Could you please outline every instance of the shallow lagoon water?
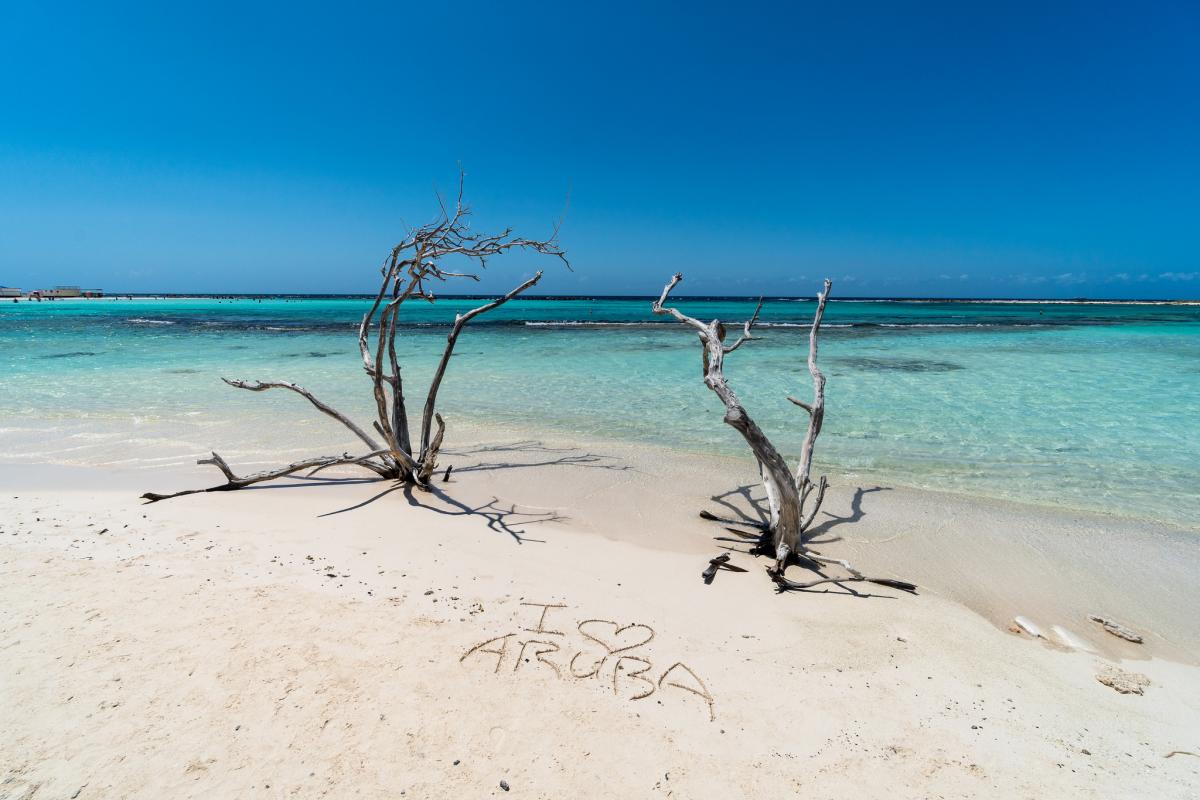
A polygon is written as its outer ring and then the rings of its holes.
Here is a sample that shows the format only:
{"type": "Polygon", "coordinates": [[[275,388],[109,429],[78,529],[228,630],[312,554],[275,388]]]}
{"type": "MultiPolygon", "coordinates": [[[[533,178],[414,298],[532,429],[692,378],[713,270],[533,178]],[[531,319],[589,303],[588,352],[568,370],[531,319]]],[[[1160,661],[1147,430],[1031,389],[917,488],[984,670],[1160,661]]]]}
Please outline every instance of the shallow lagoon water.
{"type": "MultiPolygon", "coordinates": [[[[828,416],[817,454],[818,466],[843,480],[955,491],[1200,527],[1200,306],[1171,304],[1000,303],[839,301],[829,304],[820,360],[828,376],[828,416]]],[[[355,325],[370,301],[359,299],[147,299],[0,303],[0,440],[7,459],[148,466],[186,463],[213,447],[240,464],[259,464],[315,450],[338,452],[354,444],[337,426],[288,393],[243,393],[225,386],[218,377],[294,380],[369,422],[370,387],[358,361],[355,325]]],[[[720,423],[721,405],[700,383],[700,352],[693,333],[649,314],[649,299],[519,299],[479,319],[462,336],[441,397],[452,446],[477,427],[495,426],[555,438],[654,442],[684,451],[745,455],[736,433],[720,423]]],[[[759,338],[730,357],[726,373],[756,419],[790,453],[797,451],[807,419],[785,397],[811,393],[804,361],[812,300],[776,298],[765,303],[759,338]]],[[[453,315],[479,301],[447,299],[407,307],[401,351],[409,396],[421,396],[453,315]]],[[[746,299],[680,300],[692,315],[740,323],[754,308],[746,299]]]]}

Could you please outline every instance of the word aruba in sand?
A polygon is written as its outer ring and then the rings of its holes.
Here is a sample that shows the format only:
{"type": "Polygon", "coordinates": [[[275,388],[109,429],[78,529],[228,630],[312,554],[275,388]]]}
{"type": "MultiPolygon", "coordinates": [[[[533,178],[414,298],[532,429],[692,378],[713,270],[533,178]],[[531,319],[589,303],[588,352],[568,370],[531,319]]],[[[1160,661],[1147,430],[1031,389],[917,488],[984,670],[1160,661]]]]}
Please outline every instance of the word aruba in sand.
{"type": "Polygon", "coordinates": [[[478,642],[461,655],[459,662],[469,667],[477,664],[490,665],[492,674],[519,677],[536,673],[543,675],[553,674],[556,679],[600,682],[611,687],[612,695],[632,701],[644,700],[658,692],[677,690],[700,699],[705,704],[710,721],[715,721],[715,700],[696,672],[678,660],[659,673],[641,648],[652,642],[656,634],[652,628],[642,623],[621,624],[611,620],[592,618],[576,621],[575,631],[584,642],[572,646],[567,632],[547,627],[550,611],[568,608],[565,604],[535,603],[522,602],[521,606],[538,609],[536,625],[478,642]]]}

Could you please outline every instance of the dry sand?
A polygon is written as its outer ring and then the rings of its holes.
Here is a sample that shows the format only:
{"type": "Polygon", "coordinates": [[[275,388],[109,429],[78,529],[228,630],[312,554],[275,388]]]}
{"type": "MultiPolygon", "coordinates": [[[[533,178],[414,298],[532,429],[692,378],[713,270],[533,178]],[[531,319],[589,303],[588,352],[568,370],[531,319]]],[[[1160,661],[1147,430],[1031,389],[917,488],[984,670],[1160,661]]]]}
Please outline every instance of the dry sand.
{"type": "MultiPolygon", "coordinates": [[[[137,492],[212,481],[213,473],[108,473],[61,467],[6,466],[0,476],[0,798],[466,797],[1195,798],[1200,781],[1200,644],[1196,533],[938,494],[842,485],[831,494],[821,550],[922,585],[919,597],[875,586],[865,598],[842,591],[777,595],[758,560],[734,554],[747,573],[721,572],[710,587],[699,579],[720,528],[695,517],[711,498],[753,477],[745,462],[673,456],[650,448],[626,452],[499,442],[448,458],[457,468],[444,496],[410,495],[367,481],[281,482],[280,486],[139,505],[137,492]],[[1006,630],[1017,613],[1050,632],[1056,624],[1078,640],[1076,649],[1006,630]],[[1143,694],[1121,694],[1096,679],[1110,665],[1149,678],[1143,694]],[[1088,612],[1113,616],[1144,634],[1143,646],[1119,641],[1086,619],[1088,612]]],[[[748,499],[734,492],[725,502],[748,514],[748,499]]]]}

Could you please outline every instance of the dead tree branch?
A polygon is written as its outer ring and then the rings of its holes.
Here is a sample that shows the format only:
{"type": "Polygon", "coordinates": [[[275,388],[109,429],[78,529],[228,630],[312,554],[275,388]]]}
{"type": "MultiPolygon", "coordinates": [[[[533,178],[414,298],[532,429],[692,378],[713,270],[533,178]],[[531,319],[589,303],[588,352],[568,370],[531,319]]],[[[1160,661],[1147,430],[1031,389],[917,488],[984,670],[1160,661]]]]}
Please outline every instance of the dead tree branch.
{"type": "Polygon", "coordinates": [[[370,459],[386,454],[388,450],[381,450],[361,456],[342,455],[318,457],[295,462],[285,467],[256,473],[241,477],[237,476],[222,457],[214,451],[211,458],[201,459],[196,463],[203,465],[210,464],[216,466],[226,477],[227,483],[205,488],[184,490],[170,494],[146,493],[141,496],[150,503],[192,494],[235,490],[245,488],[254,484],[276,479],[311,469],[313,473],[332,466],[355,464],[368,465],[370,459]]]}
{"type": "Polygon", "coordinates": [[[323,413],[337,420],[349,429],[372,450],[380,450],[379,444],[356,424],[345,415],[316,398],[312,393],[300,386],[289,382],[265,382],[234,380],[222,378],[223,382],[233,387],[255,392],[259,392],[274,388],[290,390],[306,398],[315,407],[323,413]]]}
{"type": "Polygon", "coordinates": [[[428,489],[445,432],[445,421],[437,409],[438,393],[460,334],[469,321],[496,308],[536,285],[542,276],[541,270],[498,299],[456,316],[435,374],[425,397],[417,445],[414,449],[397,345],[403,303],[413,299],[436,302],[435,287],[451,280],[478,280],[489,259],[518,249],[556,258],[571,268],[557,239],[561,220],[555,224],[551,237],[541,240],[515,236],[510,229],[491,234],[474,233],[469,224],[470,209],[463,201],[464,176],[461,172],[457,196],[451,208],[438,198],[440,213],[434,221],[409,231],[405,239],[393,247],[380,269],[381,282],[371,305],[358,326],[358,344],[364,370],[371,381],[375,412],[371,426],[381,440],[303,387],[287,381],[250,381],[223,379],[229,386],[255,392],[281,388],[303,396],[318,410],[341,423],[369,448],[367,455],[314,458],[279,469],[238,478],[217,454],[198,463],[216,465],[226,476],[227,484],[165,495],[149,493],[143,496],[150,502],[200,492],[232,490],[308,469],[318,471],[335,466],[358,465],[386,478],[428,489]],[[446,268],[444,259],[456,260],[467,268],[446,268]]]}
{"type": "MultiPolygon", "coordinates": [[[[797,403],[809,413],[809,423],[802,446],[800,462],[796,471],[795,482],[802,495],[802,503],[808,496],[812,486],[811,471],[814,447],[823,423],[825,404],[824,390],[826,381],[825,377],[817,365],[819,331],[831,286],[831,280],[825,279],[823,290],[818,296],[818,303],[809,335],[809,348],[807,365],[813,384],[813,401],[808,405],[797,403]]],[[[816,501],[818,508],[823,494],[823,486],[816,501]]]]}
{"type": "MultiPolygon", "coordinates": [[[[682,280],[682,274],[675,273],[651,308],[655,314],[668,315],[697,332],[702,347],[704,383],[721,401],[725,408],[724,422],[739,432],[756,458],[767,500],[768,521],[756,550],[774,555],[774,565],[768,569],[780,588],[801,589],[825,583],[867,581],[912,591],[915,587],[902,581],[864,576],[845,562],[824,558],[804,548],[805,534],[812,525],[823,501],[828,483],[824,475],[814,482],[811,476],[814,447],[822,427],[825,408],[825,377],[817,365],[819,333],[832,283],[827,279],[817,299],[817,306],[809,335],[808,369],[813,385],[813,397],[811,403],[787,397],[809,414],[809,422],[802,446],[799,464],[794,474],[778,450],[745,409],[724,375],[724,357],[755,337],[751,334],[763,307],[761,298],[750,319],[743,324],[743,332],[733,344],[725,346],[726,329],[719,319],[704,323],[667,304],[672,292],[682,280]],[[789,564],[806,560],[812,564],[836,563],[851,574],[848,578],[822,578],[809,582],[796,582],[783,577],[789,564]]],[[[705,518],[723,521],[713,515],[701,512],[705,518]]]]}
{"type": "MultiPolygon", "coordinates": [[[[451,331],[447,338],[447,344],[430,385],[422,416],[421,437],[421,462],[425,463],[427,459],[431,463],[428,470],[431,475],[434,468],[432,462],[436,459],[437,447],[430,448],[430,429],[438,392],[458,338],[464,327],[471,319],[496,308],[512,299],[538,283],[543,274],[540,270],[531,278],[501,297],[487,304],[457,315],[451,331]]],[[[437,439],[439,446],[441,437],[437,439]]]]}

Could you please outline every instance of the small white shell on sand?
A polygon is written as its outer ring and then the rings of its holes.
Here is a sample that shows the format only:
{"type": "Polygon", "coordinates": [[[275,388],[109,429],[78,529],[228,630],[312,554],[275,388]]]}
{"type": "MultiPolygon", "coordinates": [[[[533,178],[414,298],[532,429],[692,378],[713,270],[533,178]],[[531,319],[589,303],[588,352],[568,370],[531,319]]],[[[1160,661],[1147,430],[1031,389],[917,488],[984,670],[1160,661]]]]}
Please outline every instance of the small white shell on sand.
{"type": "Polygon", "coordinates": [[[1070,631],[1058,625],[1052,625],[1051,629],[1060,643],[1069,648],[1089,652],[1096,652],[1091,646],[1070,631]]]}
{"type": "Polygon", "coordinates": [[[1014,624],[1022,630],[1032,636],[1045,639],[1046,637],[1041,628],[1024,616],[1016,616],[1013,620],[1014,624]]]}

